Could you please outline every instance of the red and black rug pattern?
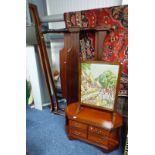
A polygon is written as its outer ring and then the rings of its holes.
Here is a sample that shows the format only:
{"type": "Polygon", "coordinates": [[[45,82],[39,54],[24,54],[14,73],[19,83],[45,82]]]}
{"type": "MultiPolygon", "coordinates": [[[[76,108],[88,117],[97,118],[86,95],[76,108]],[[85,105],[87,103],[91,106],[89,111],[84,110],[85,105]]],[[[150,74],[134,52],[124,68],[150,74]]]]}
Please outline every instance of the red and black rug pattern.
{"type": "Polygon", "coordinates": [[[83,32],[85,33],[81,33],[80,36],[80,54],[79,52],[80,56],[80,59],[83,60],[95,60],[95,34],[92,32],[83,32]]]}
{"type": "Polygon", "coordinates": [[[115,7],[110,9],[109,14],[110,19],[107,22],[111,24],[111,28],[109,33],[106,36],[104,41],[103,42],[103,53],[102,60],[109,62],[118,62],[121,64],[122,68],[122,73],[121,77],[120,84],[119,96],[128,96],[128,7],[126,6],[124,7],[115,7]]]}

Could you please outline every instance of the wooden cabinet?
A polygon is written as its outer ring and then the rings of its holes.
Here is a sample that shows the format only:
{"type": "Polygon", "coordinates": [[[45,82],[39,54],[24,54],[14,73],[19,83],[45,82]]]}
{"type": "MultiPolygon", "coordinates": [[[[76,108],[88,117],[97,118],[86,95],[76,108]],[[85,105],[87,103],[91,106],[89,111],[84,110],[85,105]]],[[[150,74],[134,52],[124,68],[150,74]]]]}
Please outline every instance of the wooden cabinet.
{"type": "Polygon", "coordinates": [[[120,114],[116,113],[115,114],[115,118],[113,121],[113,114],[110,112],[94,109],[87,107],[81,107],[79,112],[77,112],[77,109],[80,103],[76,102],[71,104],[66,108],[66,131],[70,139],[77,139],[82,140],[91,144],[93,144],[103,149],[104,152],[108,152],[113,150],[119,146],[119,136],[120,128],[122,125],[122,118],[120,114]]]}

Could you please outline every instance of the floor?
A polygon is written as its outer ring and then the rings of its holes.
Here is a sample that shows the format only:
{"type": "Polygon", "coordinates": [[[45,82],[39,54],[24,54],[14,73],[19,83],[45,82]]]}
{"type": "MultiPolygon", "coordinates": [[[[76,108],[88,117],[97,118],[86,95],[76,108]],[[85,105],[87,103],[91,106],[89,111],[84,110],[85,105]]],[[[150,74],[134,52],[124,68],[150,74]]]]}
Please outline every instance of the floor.
{"type": "MultiPolygon", "coordinates": [[[[41,111],[27,107],[26,112],[26,141],[26,149],[29,154],[30,155],[104,155],[104,153],[98,148],[92,145],[85,143],[81,141],[77,140],[70,141],[67,137],[64,127],[65,123],[65,119],[63,116],[55,115],[51,113],[50,114],[49,107],[45,108],[41,111]]],[[[123,154],[120,146],[120,148],[110,153],[107,154],[109,155],[123,155],[123,154]]]]}

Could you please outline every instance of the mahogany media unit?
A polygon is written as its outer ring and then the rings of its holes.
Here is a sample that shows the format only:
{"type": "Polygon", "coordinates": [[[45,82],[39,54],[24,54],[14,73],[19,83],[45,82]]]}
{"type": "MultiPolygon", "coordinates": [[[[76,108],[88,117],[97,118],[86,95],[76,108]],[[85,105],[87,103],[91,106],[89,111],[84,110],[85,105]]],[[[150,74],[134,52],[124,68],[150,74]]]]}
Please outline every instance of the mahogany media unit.
{"type": "Polygon", "coordinates": [[[101,148],[105,152],[109,152],[115,149],[119,146],[119,138],[120,128],[122,125],[122,118],[120,114],[116,112],[115,114],[115,118],[113,121],[113,114],[112,112],[95,109],[89,107],[81,106],[79,112],[77,112],[79,107],[79,104],[80,103],[76,102],[71,104],[66,108],[66,131],[70,140],[77,139],[93,144],[101,148]]]}

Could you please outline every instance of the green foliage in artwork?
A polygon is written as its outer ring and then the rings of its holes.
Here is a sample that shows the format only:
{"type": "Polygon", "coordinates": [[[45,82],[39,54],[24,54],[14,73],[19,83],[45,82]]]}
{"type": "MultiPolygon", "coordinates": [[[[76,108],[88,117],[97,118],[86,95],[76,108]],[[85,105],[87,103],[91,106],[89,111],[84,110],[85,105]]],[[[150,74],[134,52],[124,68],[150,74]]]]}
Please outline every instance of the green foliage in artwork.
{"type": "Polygon", "coordinates": [[[114,101],[115,90],[117,81],[117,75],[111,70],[104,70],[97,74],[97,78],[94,78],[94,74],[93,70],[90,70],[94,67],[91,68],[91,64],[87,63],[81,63],[81,102],[84,103],[88,104],[93,105],[104,107],[111,109],[112,109],[114,101]]]}
{"type": "Polygon", "coordinates": [[[90,70],[91,66],[91,64],[85,63],[81,63],[81,66],[82,70],[86,70],[84,71],[90,70]]]}
{"type": "Polygon", "coordinates": [[[96,77],[97,82],[98,80],[99,82],[103,87],[104,88],[115,88],[116,84],[117,77],[116,76],[112,71],[108,70],[104,72],[97,78],[96,77]]]}

